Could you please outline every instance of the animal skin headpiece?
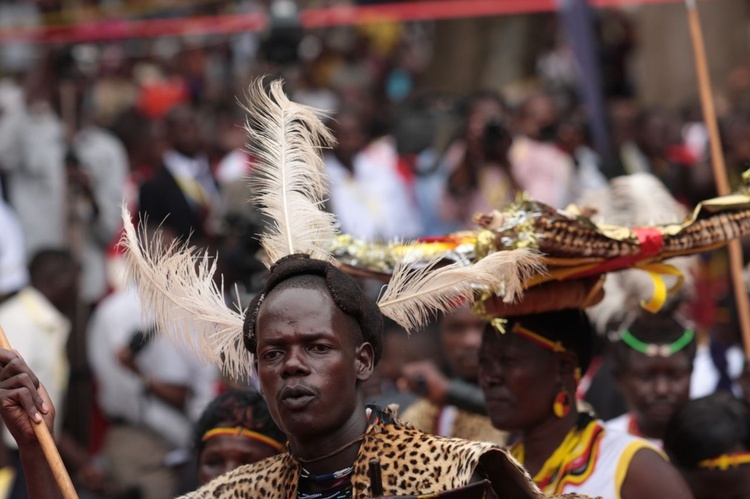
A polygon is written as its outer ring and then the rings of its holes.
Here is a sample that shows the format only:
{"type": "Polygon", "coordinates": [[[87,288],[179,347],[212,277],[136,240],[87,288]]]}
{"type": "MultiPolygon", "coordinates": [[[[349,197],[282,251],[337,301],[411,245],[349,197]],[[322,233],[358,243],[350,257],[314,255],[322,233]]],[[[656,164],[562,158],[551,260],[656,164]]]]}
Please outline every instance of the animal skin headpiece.
{"type": "MultiPolygon", "coordinates": [[[[140,240],[127,212],[123,210],[125,233],[122,243],[127,250],[130,274],[137,284],[144,311],[154,318],[159,332],[188,347],[200,359],[217,364],[228,376],[241,377],[251,373],[257,312],[263,298],[277,283],[297,272],[324,276],[337,305],[360,322],[381,321],[365,303],[364,293],[343,284],[336,262],[327,248],[337,235],[336,218],[322,209],[327,191],[326,169],[319,151],[333,143],[332,133],[322,124],[319,111],[289,101],[283,92],[281,81],[274,81],[267,92],[261,79],[249,88],[246,126],[251,154],[256,160],[250,182],[253,201],[272,222],[261,238],[261,243],[270,260],[272,271],[266,289],[251,303],[247,337],[243,337],[244,312],[226,306],[223,291],[214,279],[216,260],[184,245],[174,244],[165,248],[157,241],[140,240]],[[309,255],[304,264],[302,259],[281,260],[288,255],[309,255]],[[361,300],[361,306],[349,303],[350,299],[361,300]],[[336,293],[348,293],[347,297],[336,298],[336,293]]],[[[496,251],[472,265],[458,263],[439,268],[437,259],[416,272],[408,266],[408,253],[395,270],[388,286],[377,301],[378,310],[410,331],[420,327],[436,312],[453,310],[461,297],[473,300],[477,290],[494,292],[510,303],[520,296],[524,279],[541,267],[538,255],[530,250],[496,251]]]]}

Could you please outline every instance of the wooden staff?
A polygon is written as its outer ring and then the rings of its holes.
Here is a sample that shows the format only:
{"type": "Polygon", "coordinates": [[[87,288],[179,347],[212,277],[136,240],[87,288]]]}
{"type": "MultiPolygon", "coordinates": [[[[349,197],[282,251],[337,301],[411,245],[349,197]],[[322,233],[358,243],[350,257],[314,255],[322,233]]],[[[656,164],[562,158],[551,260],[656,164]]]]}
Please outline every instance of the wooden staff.
{"type": "MultiPolygon", "coordinates": [[[[51,435],[43,419],[38,424],[32,419],[32,426],[57,483],[64,498],[65,499],[79,499],[76,492],[51,435]]],[[[11,347],[2,327],[0,325],[0,348],[11,350],[11,347]]]]}
{"type": "MultiPolygon", "coordinates": [[[[731,194],[726,171],[725,161],[721,145],[715,108],[712,97],[712,92],[702,31],[698,12],[695,0],[685,0],[687,9],[691,37],[693,48],[702,109],[704,120],[709,132],[710,151],[715,182],[719,196],[731,194]]],[[[746,356],[750,357],[750,307],[743,277],[743,259],[741,243],[739,239],[734,239],[728,244],[730,270],[746,356]]]]}

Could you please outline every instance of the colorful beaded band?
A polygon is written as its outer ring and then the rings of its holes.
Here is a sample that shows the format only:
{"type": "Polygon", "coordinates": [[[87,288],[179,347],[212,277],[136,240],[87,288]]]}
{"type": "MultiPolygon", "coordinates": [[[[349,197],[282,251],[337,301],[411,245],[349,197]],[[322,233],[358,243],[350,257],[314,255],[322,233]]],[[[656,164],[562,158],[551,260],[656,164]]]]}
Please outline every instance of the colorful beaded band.
{"type": "Polygon", "coordinates": [[[681,337],[675,341],[669,344],[658,344],[646,343],[636,338],[630,331],[626,330],[621,333],[620,338],[624,343],[633,349],[650,357],[662,357],[667,358],[685,348],[693,339],[695,335],[693,329],[686,329],[681,337]]]}
{"type": "Polygon", "coordinates": [[[274,439],[260,433],[238,426],[236,427],[219,427],[210,430],[204,434],[201,440],[205,442],[207,440],[214,437],[224,435],[239,436],[243,436],[267,445],[273,448],[280,453],[286,451],[283,445],[274,439]]]}
{"type": "Polygon", "coordinates": [[[743,464],[750,464],[750,452],[741,452],[743,453],[724,454],[712,459],[707,459],[699,462],[698,466],[702,468],[717,469],[724,471],[731,467],[734,468],[738,467],[743,464]]]}
{"type": "Polygon", "coordinates": [[[515,323],[511,329],[512,333],[516,334],[531,341],[541,347],[554,352],[560,352],[558,353],[566,352],[566,349],[560,341],[553,341],[542,336],[522,326],[518,323],[515,323]]]}

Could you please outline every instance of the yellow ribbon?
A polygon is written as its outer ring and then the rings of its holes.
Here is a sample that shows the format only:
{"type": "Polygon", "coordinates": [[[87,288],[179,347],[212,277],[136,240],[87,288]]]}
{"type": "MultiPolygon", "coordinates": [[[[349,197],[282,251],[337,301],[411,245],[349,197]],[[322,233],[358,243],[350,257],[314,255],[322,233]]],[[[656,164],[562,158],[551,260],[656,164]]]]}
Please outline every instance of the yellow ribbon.
{"type": "Polygon", "coordinates": [[[684,277],[681,271],[672,265],[664,263],[648,263],[650,264],[636,265],[636,267],[646,272],[651,278],[654,285],[654,292],[651,298],[647,301],[642,301],[641,306],[646,310],[653,313],[658,312],[664,304],[668,296],[670,296],[680,289],[684,282],[684,277]],[[668,289],[662,277],[668,275],[677,277],[675,284],[668,289]]]}

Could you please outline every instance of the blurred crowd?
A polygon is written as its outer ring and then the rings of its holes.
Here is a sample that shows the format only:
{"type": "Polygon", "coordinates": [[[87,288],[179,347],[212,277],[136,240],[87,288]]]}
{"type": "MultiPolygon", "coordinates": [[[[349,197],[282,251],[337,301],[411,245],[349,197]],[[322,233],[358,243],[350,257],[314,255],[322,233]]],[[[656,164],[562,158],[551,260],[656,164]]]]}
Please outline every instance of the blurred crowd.
{"type": "MultiPolygon", "coordinates": [[[[602,11],[598,20],[609,149],[599,151],[592,142],[587,112],[579,97],[572,51],[557,27],[548,31],[534,58],[534,78],[508,93],[492,88],[461,96],[436,92],[426,73],[435,57],[433,23],[389,23],[309,31],[190,36],[75,45],[0,45],[0,325],[45,385],[58,409],[60,450],[79,487],[93,497],[166,498],[196,485],[189,473],[194,424],[210,400],[233,384],[158,336],[151,336],[137,297],[123,272],[120,248],[121,203],[151,231],[160,227],[162,239],[186,241],[216,255],[226,290],[237,289],[242,305],[262,286],[264,270],[257,237],[265,221],[247,202],[254,159],[247,151],[242,104],[246,87],[256,76],[282,77],[291,100],[326,110],[337,144],[324,155],[331,186],[327,208],[336,215],[342,232],[373,242],[430,236],[473,227],[472,216],[512,203],[521,192],[559,209],[603,188],[614,177],[641,172],[652,173],[687,208],[714,195],[707,134],[697,101],[679,110],[642,106],[627,62],[636,39],[623,12],[602,11]]],[[[393,324],[386,330],[385,353],[369,392],[374,400],[414,407],[416,397],[445,401],[450,389],[461,393],[462,410],[426,429],[451,434],[450,427],[472,417],[483,403],[475,381],[481,328],[462,316],[456,322],[408,339],[393,324]],[[449,340],[461,327],[474,330],[467,347],[449,340]]],[[[710,352],[702,358],[716,379],[700,395],[737,387],[742,359],[723,255],[702,256],[696,281],[703,294],[718,299],[690,308],[710,352]]],[[[750,159],[750,68],[737,68],[727,88],[720,88],[720,125],[730,179],[736,188],[750,159]]],[[[61,7],[53,1],[0,1],[2,23],[46,24],[61,7]]],[[[172,8],[159,14],[171,16],[267,11],[272,1],[246,0],[172,8]]],[[[466,423],[470,438],[504,440],[485,420],[466,423]]],[[[628,405],[620,398],[596,407],[606,419],[625,413],[628,405]]],[[[10,469],[19,461],[8,434],[1,462],[10,469]]],[[[87,2],[116,12],[120,2],[87,2]]],[[[542,26],[555,26],[554,18],[540,16],[542,26]]]]}

